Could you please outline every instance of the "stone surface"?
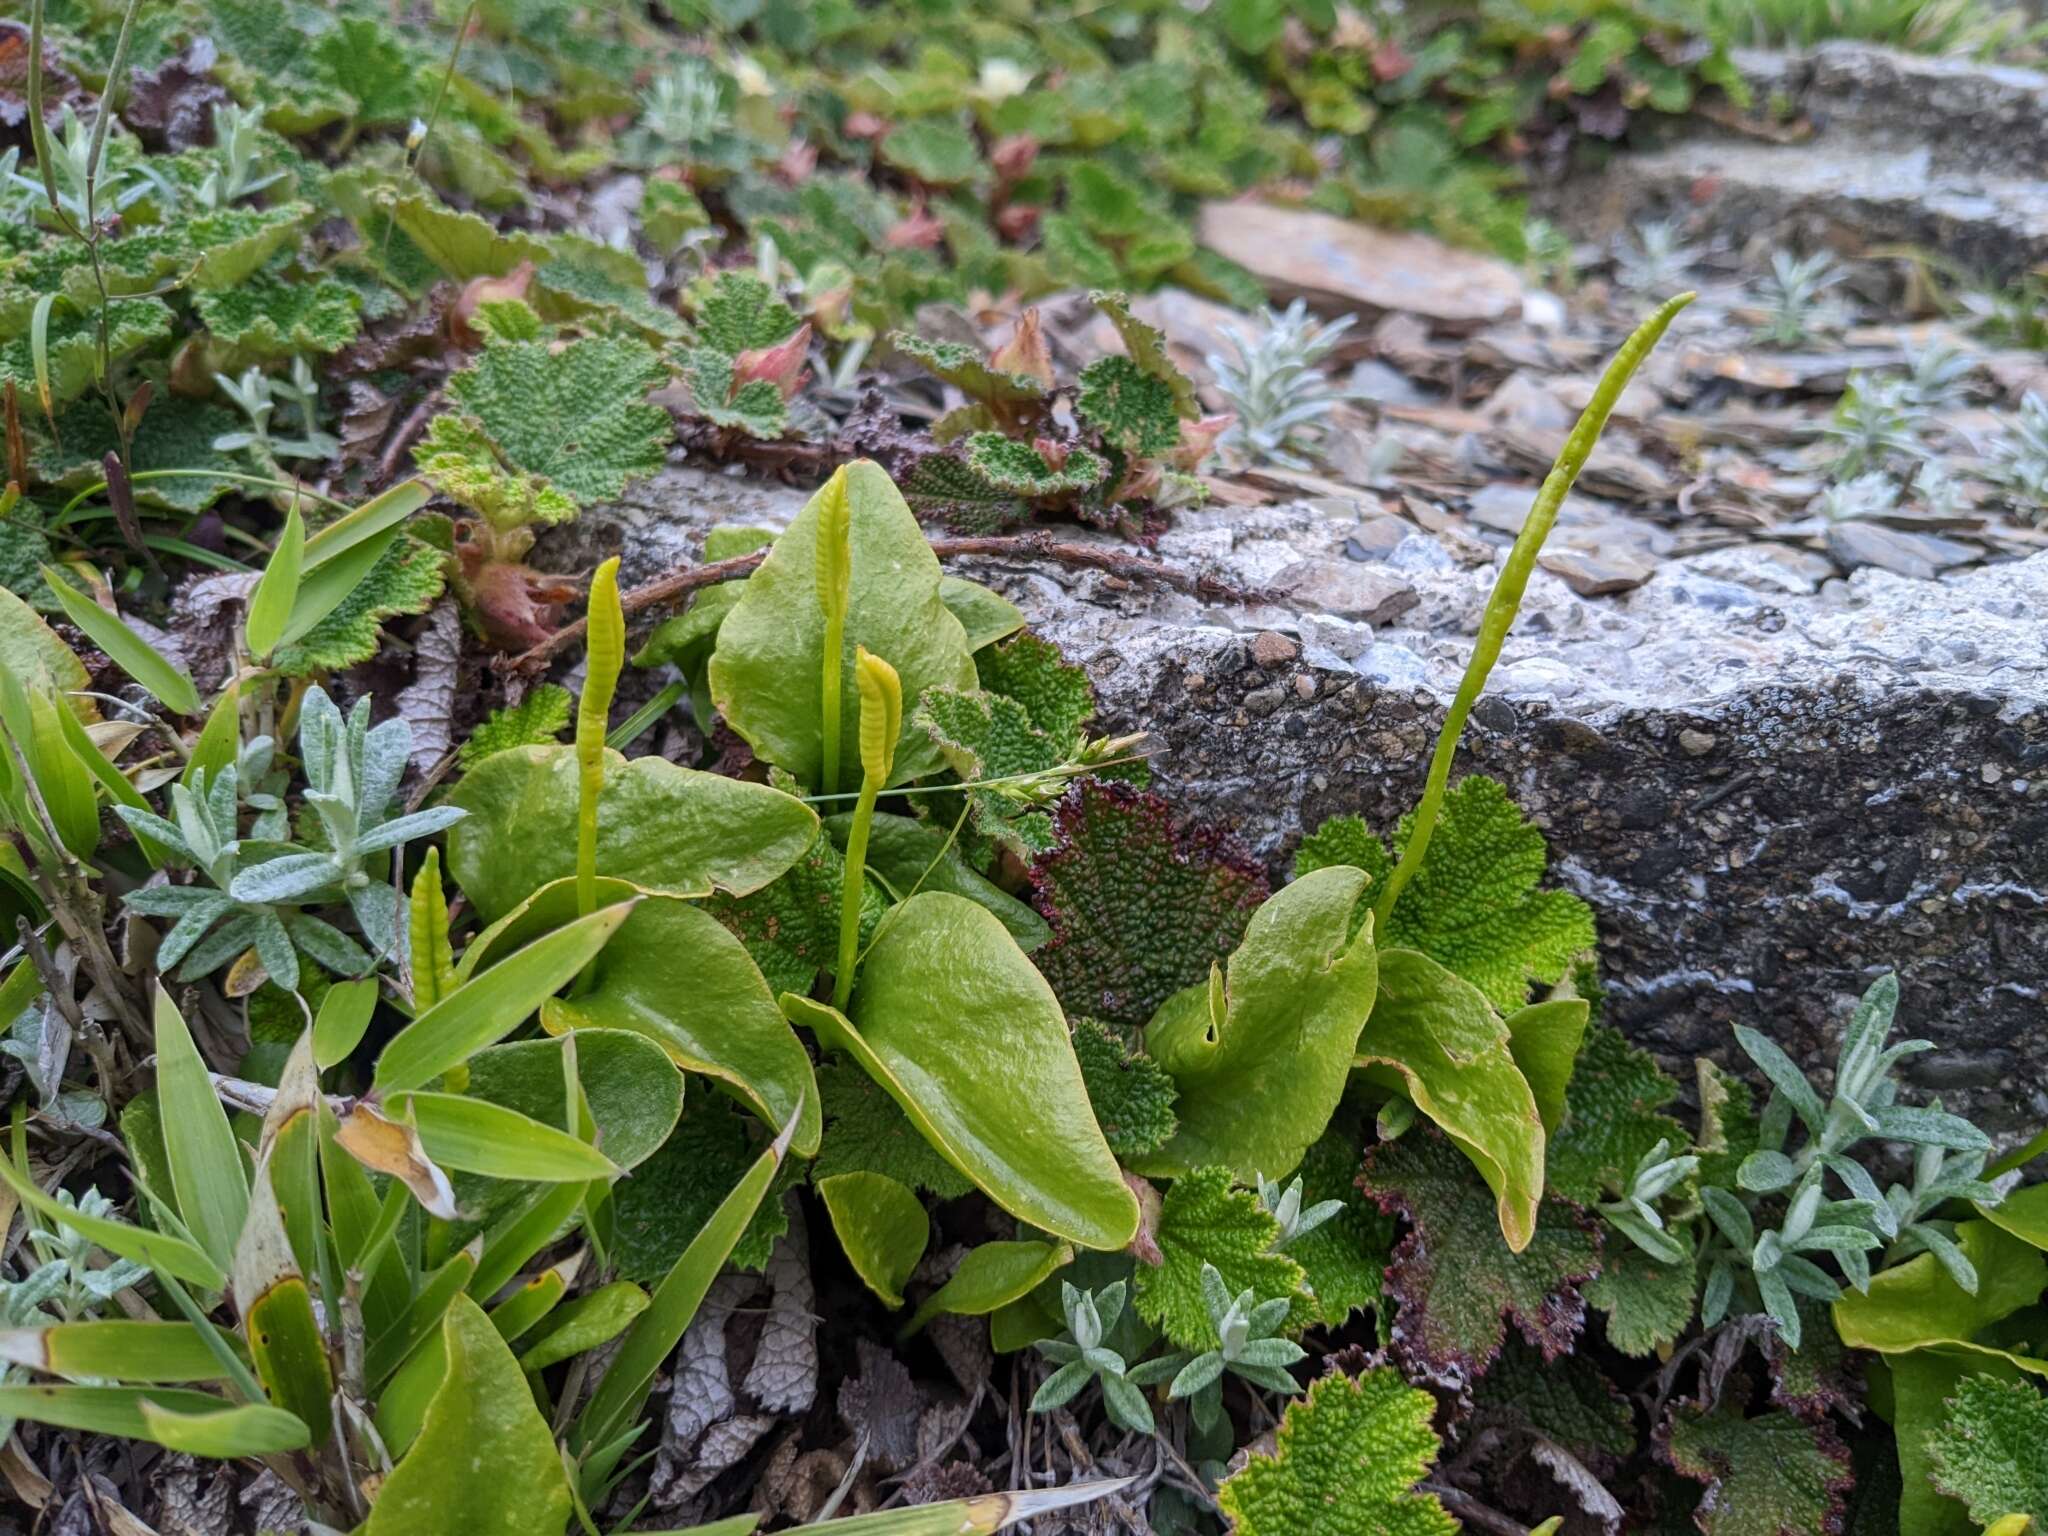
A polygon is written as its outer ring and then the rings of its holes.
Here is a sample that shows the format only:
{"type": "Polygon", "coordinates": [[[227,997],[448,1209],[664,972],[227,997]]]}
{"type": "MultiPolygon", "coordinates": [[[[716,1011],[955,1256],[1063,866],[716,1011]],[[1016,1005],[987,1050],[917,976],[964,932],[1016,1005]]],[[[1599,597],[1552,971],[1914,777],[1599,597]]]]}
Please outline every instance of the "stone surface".
{"type": "Polygon", "coordinates": [[[1513,268],[1496,259],[1451,247],[1424,235],[1378,229],[1327,214],[1249,202],[1211,203],[1202,210],[1199,232],[1202,244],[1250,269],[1281,300],[1302,296],[1314,307],[1340,313],[1355,310],[1403,312],[1451,328],[1483,325],[1520,312],[1525,287],[1513,268]]]}
{"type": "MultiPolygon", "coordinates": [[[[1848,1001],[1885,967],[1905,981],[1904,1027],[1944,1047],[1907,1070],[1938,1073],[1947,1100],[2009,1136],[2047,1119],[2048,831],[2048,553],[1921,582],[1870,569],[1829,581],[1806,552],[1756,546],[1670,560],[1628,595],[1585,599],[1540,569],[1459,756],[1457,771],[1497,775],[1549,838],[1553,876],[1595,905],[1614,1021],[1677,1068],[1699,1051],[1730,1060],[1730,1024],[1755,1023],[1808,1063],[1829,1063],[1848,1001]]],[[[985,562],[956,569],[1000,587],[1095,677],[1107,729],[1152,731],[1158,785],[1191,811],[1232,825],[1279,874],[1302,835],[1331,814],[1359,813],[1384,831],[1415,803],[1438,722],[1463,669],[1493,571],[1464,565],[1418,529],[1388,559],[1359,561],[1341,552],[1348,526],[1300,505],[1183,513],[1161,544],[1165,557],[1255,587],[1313,560],[1384,575],[1414,590],[1414,606],[1377,631],[1302,612],[1291,602],[1220,606],[1038,562],[985,562]],[[1267,632],[1301,642],[1300,659],[1283,659],[1267,632]]],[[[665,562],[709,522],[786,520],[802,496],[676,469],[652,483],[626,512],[629,582],[647,539],[665,562]],[[653,536],[647,508],[664,505],[653,536]]],[[[612,552],[626,528],[608,509],[549,539],[558,558],[612,552]]]]}
{"type": "Polygon", "coordinates": [[[1833,524],[1827,530],[1827,546],[1838,561],[1851,570],[1869,565],[1904,576],[1929,581],[1943,571],[1975,557],[1972,548],[1937,535],[1890,527],[1870,521],[1846,521],[1833,524]]]}
{"type": "Polygon", "coordinates": [[[1619,156],[1590,183],[1571,184],[1555,195],[1554,213],[1576,229],[1606,235],[1633,219],[1676,210],[1695,213],[1713,226],[1782,244],[1826,244],[1851,252],[1900,241],[1945,254],[1979,275],[2011,279],[2048,255],[2048,75],[2023,69],[1898,53],[1872,44],[1832,41],[1801,55],[1749,53],[1739,59],[1759,107],[1783,105],[1812,128],[1806,137],[1767,126],[1758,136],[1735,136],[1689,123],[1678,141],[1651,153],[1619,156]]]}

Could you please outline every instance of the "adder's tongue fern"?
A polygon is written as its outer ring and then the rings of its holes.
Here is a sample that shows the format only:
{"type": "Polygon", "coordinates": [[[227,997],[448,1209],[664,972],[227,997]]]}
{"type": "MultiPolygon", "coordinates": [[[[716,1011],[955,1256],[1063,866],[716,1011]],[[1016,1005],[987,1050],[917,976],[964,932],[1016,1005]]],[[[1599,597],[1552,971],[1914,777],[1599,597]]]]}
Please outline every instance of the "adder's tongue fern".
{"type": "Polygon", "coordinates": [[[1585,464],[1625,387],[1680,311],[1693,301],[1694,293],[1686,292],[1667,300],[1636,329],[1613,359],[1548,475],[1506,561],[1487,604],[1473,652],[1436,743],[1423,795],[1399,862],[1389,876],[1375,905],[1375,923],[1383,929],[1402,891],[1424,859],[1444,804],[1452,761],[1466,721],[1500,652],[1518,611],[1536,558],[1576,477],[1585,464]]]}
{"type": "Polygon", "coordinates": [[[577,710],[576,751],[579,773],[579,805],[577,865],[577,899],[579,916],[587,916],[596,910],[598,803],[603,781],[605,744],[611,705],[624,661],[625,621],[617,585],[618,557],[605,561],[594,575],[588,604],[586,674],[577,710]]]}

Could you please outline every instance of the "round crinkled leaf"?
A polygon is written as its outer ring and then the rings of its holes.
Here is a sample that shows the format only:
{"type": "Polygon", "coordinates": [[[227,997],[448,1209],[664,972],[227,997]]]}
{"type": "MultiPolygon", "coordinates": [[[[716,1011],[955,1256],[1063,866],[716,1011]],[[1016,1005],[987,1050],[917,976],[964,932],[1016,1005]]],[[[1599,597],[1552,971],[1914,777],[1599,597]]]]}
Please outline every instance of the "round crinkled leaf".
{"type": "Polygon", "coordinates": [[[1727,1399],[1710,1414],[1687,1402],[1676,1407],[1664,1434],[1666,1455],[1675,1469],[1707,1485],[1693,1518],[1705,1536],[1806,1536],[1838,1530],[1850,1471],[1849,1454],[1829,1424],[1812,1424],[1783,1411],[1744,1419],[1739,1404],[1727,1399]]]}
{"type": "MultiPolygon", "coordinates": [[[[718,890],[742,895],[764,886],[803,856],[818,832],[817,816],[797,799],[767,787],[680,767],[658,758],[627,759],[608,751],[598,809],[598,867],[601,873],[658,894],[697,898],[718,890]]],[[[464,778],[448,799],[470,813],[449,832],[449,871],[486,921],[496,921],[542,885],[575,875],[579,773],[572,748],[531,745],[495,753],[464,778]]]]}
{"type": "Polygon", "coordinates": [[[1470,1381],[1499,1354],[1510,1318],[1528,1341],[1552,1359],[1572,1348],[1585,1310],[1577,1286],[1598,1271],[1601,1235],[1573,1206],[1551,1197],[1537,1207],[1531,1236],[1519,1252],[1502,1242],[1490,1219],[1494,1198],[1469,1161],[1431,1127],[1417,1124],[1394,1142],[1383,1142],[1370,1150],[1360,1187],[1386,1211],[1404,1216],[1412,1228],[1397,1247],[1386,1273],[1386,1289],[1399,1305],[1393,1325],[1395,1345],[1409,1364],[1447,1382],[1470,1381]]]}
{"type": "Polygon", "coordinates": [[[784,1017],[765,980],[739,940],[707,912],[685,901],[655,897],[642,901],[585,973],[585,984],[571,996],[544,1004],[543,1019],[549,1030],[631,1031],[657,1044],[678,1066],[716,1078],[773,1128],[799,1117],[791,1148],[808,1158],[818,1148],[821,1111],[809,1054],[784,1017]]]}
{"type": "Polygon", "coordinates": [[[1336,1372],[1314,1383],[1306,1397],[1289,1404],[1275,1438],[1275,1454],[1254,1456],[1218,1490],[1218,1501],[1238,1536],[1453,1536],[1461,1528],[1433,1496],[1413,1491],[1435,1461],[1439,1443],[1431,1422],[1437,1405],[1429,1393],[1408,1386],[1393,1369],[1380,1366],[1356,1378],[1336,1372]]]}
{"type": "Polygon", "coordinates": [[[893,1096],[934,1147],[1004,1209],[1044,1230],[1088,1247],[1120,1249],[1137,1231],[1138,1207],[1093,1115],[1058,1000],[995,916],[969,900],[945,893],[925,891],[896,907],[862,965],[849,1016],[785,993],[782,1006],[795,1022],[810,1026],[827,1046],[845,1049],[893,1096]]]}
{"type": "MultiPolygon", "coordinates": [[[[829,503],[843,499],[850,570],[842,649],[838,784],[845,789],[859,785],[859,692],[852,669],[859,646],[890,663],[899,675],[903,698],[914,701],[930,686],[973,689],[976,673],[965,630],[941,598],[939,566],[914,516],[882,468],[866,460],[845,466],[812,498],[753,574],[721,626],[709,669],[711,693],[720,713],[759,755],[813,786],[822,782],[825,615],[819,596],[818,543],[829,503]]],[[[897,742],[891,782],[899,783],[939,770],[943,761],[924,731],[906,725],[897,742]]]]}
{"type": "Polygon", "coordinates": [[[1349,917],[1367,882],[1363,871],[1339,866],[1303,877],[1260,905],[1223,974],[1222,984],[1197,986],[1170,1000],[1146,1030],[1145,1049],[1176,1082],[1179,1129],[1162,1151],[1135,1161],[1139,1172],[1171,1176],[1202,1165],[1224,1164],[1245,1180],[1280,1177],[1295,1168],[1308,1146],[1321,1136],[1342,1096],[1361,1031],[1374,1007],[1378,963],[1369,928],[1352,935],[1349,917]]]}

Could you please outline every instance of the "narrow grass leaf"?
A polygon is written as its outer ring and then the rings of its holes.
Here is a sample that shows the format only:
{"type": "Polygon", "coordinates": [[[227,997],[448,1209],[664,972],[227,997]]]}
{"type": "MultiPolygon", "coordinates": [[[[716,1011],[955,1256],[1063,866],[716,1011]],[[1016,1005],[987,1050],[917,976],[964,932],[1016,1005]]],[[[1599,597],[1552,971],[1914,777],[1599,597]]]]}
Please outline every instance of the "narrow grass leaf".
{"type": "Polygon", "coordinates": [[[387,1108],[413,1122],[427,1155],[440,1167],[502,1179],[552,1183],[613,1177],[622,1172],[609,1158],[577,1137],[501,1105],[463,1095],[409,1091],[387,1099],[387,1108]]]}
{"type": "Polygon", "coordinates": [[[301,579],[305,537],[303,521],[296,507],[289,511],[280,538],[251,597],[245,619],[245,643],[252,658],[266,659],[281,641],[298,595],[301,579]]]}
{"type": "Polygon", "coordinates": [[[41,569],[47,585],[71,621],[129,676],[174,714],[189,716],[199,714],[201,705],[196,686],[186,671],[162,655],[115,614],[110,613],[72,586],[56,568],[46,565],[41,569]]]}
{"type": "Polygon", "coordinates": [[[308,1446],[308,1426],[294,1413],[268,1405],[250,1404],[186,1413],[144,1399],[139,1408],[146,1431],[143,1437],[174,1451],[205,1458],[228,1460],[294,1451],[308,1446]]]}
{"type": "Polygon", "coordinates": [[[182,1219],[216,1265],[226,1269],[232,1260],[249,1210],[249,1188],[241,1150],[188,1028],[166,989],[157,986],[154,1011],[158,1085],[164,1136],[174,1195],[182,1219]]]}
{"type": "Polygon", "coordinates": [[[378,1061],[372,1088],[382,1095],[419,1088],[499,1039],[530,1017],[545,999],[578,974],[603,947],[636,905],[628,900],[593,912],[539,939],[470,980],[461,989],[424,1012],[389,1043],[378,1061]]]}

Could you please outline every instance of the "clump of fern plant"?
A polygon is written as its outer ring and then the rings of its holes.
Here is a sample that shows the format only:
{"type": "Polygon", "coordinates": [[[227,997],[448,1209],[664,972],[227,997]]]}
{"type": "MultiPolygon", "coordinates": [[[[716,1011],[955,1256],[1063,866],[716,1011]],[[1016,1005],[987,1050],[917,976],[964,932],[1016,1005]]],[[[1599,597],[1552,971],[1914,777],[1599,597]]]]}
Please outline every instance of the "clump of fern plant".
{"type": "Polygon", "coordinates": [[[1318,366],[1352,325],[1354,315],[1319,325],[1298,298],[1282,313],[1264,312],[1262,332],[1253,337],[1232,326],[1221,329],[1238,354],[1233,361],[1212,353],[1206,360],[1238,421],[1221,439],[1220,446],[1250,461],[1305,471],[1318,455],[1330,412],[1347,397],[1318,366]]]}

